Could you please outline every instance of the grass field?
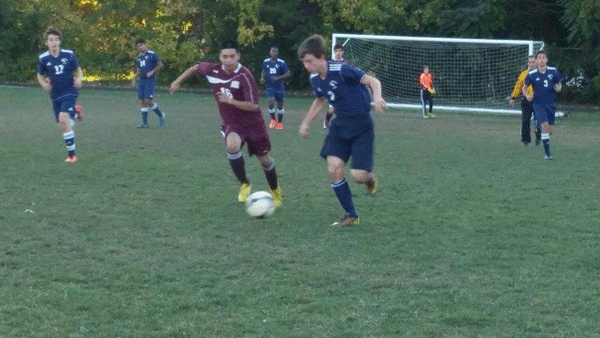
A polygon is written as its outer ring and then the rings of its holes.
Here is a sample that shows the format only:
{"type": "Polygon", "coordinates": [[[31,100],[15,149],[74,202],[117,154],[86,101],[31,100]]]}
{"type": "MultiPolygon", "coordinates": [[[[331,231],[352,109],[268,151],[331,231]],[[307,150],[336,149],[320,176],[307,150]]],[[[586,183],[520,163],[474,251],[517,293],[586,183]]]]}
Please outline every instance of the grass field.
{"type": "MultiPolygon", "coordinates": [[[[351,184],[362,224],[357,228],[337,229],[328,225],[343,214],[329,185],[324,161],[317,156],[325,133],[318,120],[311,126],[311,137],[305,141],[297,136],[297,127],[311,100],[289,98],[284,130],[270,132],[285,203],[270,219],[251,219],[236,200],[238,185],[227,162],[214,101],[209,95],[159,93],[156,100],[168,115],[166,127],[159,127],[153,114],[147,131],[133,128],[140,121],[136,92],[83,90],[79,100],[85,108],[85,120],[76,126],[76,144],[80,162],[72,166],[63,163],[67,151],[52,117],[50,100],[40,88],[0,87],[0,337],[600,337],[600,114],[575,113],[559,121],[551,141],[555,161],[544,161],[542,146],[520,147],[518,117],[438,113],[436,120],[422,120],[416,111],[391,110],[376,117],[376,173],[380,176],[381,190],[376,197],[367,196],[364,186],[351,184]]],[[[246,156],[247,172],[255,190],[267,190],[267,184],[258,162],[246,156]]]]}

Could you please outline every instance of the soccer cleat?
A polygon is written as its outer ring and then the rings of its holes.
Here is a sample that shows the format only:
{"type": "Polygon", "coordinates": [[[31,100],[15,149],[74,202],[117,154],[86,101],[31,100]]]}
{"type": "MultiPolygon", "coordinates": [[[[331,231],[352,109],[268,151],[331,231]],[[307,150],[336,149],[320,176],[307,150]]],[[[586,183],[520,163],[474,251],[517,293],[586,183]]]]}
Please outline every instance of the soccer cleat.
{"type": "Polygon", "coordinates": [[[137,124],[136,128],[144,129],[149,128],[149,125],[144,123],[142,123],[138,125],[137,124]]]}
{"type": "Polygon", "coordinates": [[[546,155],[544,159],[547,160],[553,160],[553,157],[551,156],[546,155]]]}
{"type": "Polygon", "coordinates": [[[333,223],[332,226],[338,227],[339,228],[352,226],[359,225],[361,220],[357,217],[353,217],[349,214],[345,214],[340,220],[333,223]]]}
{"type": "Polygon", "coordinates": [[[428,118],[432,118],[432,119],[436,117],[434,114],[430,113],[427,114],[428,118]]]}
{"type": "Polygon", "coordinates": [[[378,191],[378,181],[377,177],[373,174],[372,173],[372,178],[370,181],[366,182],[367,190],[368,194],[371,195],[376,195],[378,191]]]}
{"type": "Polygon", "coordinates": [[[166,117],[166,115],[163,111],[159,117],[158,115],[158,121],[160,126],[164,126],[166,117]]]}
{"type": "Polygon", "coordinates": [[[283,122],[278,122],[275,127],[276,130],[282,130],[283,128],[283,122]]]}
{"type": "Polygon", "coordinates": [[[74,108],[77,118],[78,121],[81,121],[83,118],[83,109],[81,105],[77,104],[76,104],[74,108]]]}
{"type": "Polygon", "coordinates": [[[522,146],[524,147],[528,147],[529,145],[529,143],[527,142],[522,142],[522,146]]]}
{"type": "Polygon", "coordinates": [[[250,195],[251,189],[251,185],[248,183],[243,183],[240,187],[240,189],[238,197],[238,201],[241,202],[246,202],[249,195],[250,195]]]}
{"type": "Polygon", "coordinates": [[[68,156],[65,161],[65,163],[74,163],[78,162],[78,157],[75,155],[71,155],[73,156],[68,156]]]}
{"type": "Polygon", "coordinates": [[[270,129],[274,129],[276,127],[277,121],[275,119],[271,119],[269,127],[270,129]]]}
{"type": "Polygon", "coordinates": [[[424,115],[423,114],[423,119],[428,119],[429,117],[430,116],[424,115]]]}
{"type": "Polygon", "coordinates": [[[277,207],[281,206],[282,202],[281,190],[280,187],[275,188],[277,189],[271,190],[271,194],[273,198],[273,200],[275,207],[277,207]]]}

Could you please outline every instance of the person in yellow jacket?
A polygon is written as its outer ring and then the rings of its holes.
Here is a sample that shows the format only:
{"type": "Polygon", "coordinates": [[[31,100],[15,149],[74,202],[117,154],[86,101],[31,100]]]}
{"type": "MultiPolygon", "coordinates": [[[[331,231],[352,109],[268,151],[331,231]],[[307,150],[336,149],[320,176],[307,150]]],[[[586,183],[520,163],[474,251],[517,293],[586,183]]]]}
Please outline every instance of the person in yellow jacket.
{"type": "MultiPolygon", "coordinates": [[[[529,146],[531,139],[530,130],[531,120],[533,113],[533,106],[532,102],[523,97],[521,101],[522,116],[521,135],[521,141],[524,146],[529,146]]],[[[511,95],[510,106],[515,106],[518,99],[522,94],[522,89],[524,85],[524,81],[529,71],[536,68],[537,65],[535,55],[529,55],[527,63],[528,68],[520,73],[511,95]]],[[[541,132],[536,126],[535,133],[535,144],[539,145],[541,141],[541,132]]],[[[531,85],[527,87],[527,91],[530,95],[534,93],[531,85]]]]}

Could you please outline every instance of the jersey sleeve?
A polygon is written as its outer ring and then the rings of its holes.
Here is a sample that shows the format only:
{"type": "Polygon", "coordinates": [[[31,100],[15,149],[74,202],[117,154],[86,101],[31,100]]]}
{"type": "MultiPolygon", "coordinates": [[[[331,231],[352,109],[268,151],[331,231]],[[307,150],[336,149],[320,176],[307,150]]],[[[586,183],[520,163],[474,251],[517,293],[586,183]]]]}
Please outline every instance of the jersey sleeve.
{"type": "Polygon", "coordinates": [[[199,62],[197,66],[196,71],[198,75],[204,76],[208,75],[213,66],[213,64],[208,62],[199,62]]]}
{"type": "Polygon", "coordinates": [[[285,61],[282,61],[282,75],[288,72],[289,71],[290,71],[285,61]]]}
{"type": "Polygon", "coordinates": [[[524,79],[523,82],[524,85],[527,86],[531,85],[532,83],[531,79],[529,74],[527,74],[524,79]]]}
{"type": "Polygon", "coordinates": [[[37,73],[41,75],[43,75],[47,73],[47,71],[43,61],[43,59],[39,58],[38,60],[37,69],[37,73]]]}
{"type": "Polygon", "coordinates": [[[80,67],[78,61],[77,56],[75,52],[73,52],[69,61],[70,65],[72,66],[73,70],[75,70],[80,67]]]}
{"type": "Polygon", "coordinates": [[[347,83],[351,84],[355,84],[360,83],[361,79],[365,76],[365,72],[358,68],[353,67],[347,64],[342,64],[341,68],[340,69],[340,74],[343,80],[347,83]]]}
{"type": "Polygon", "coordinates": [[[558,70],[557,68],[556,72],[556,76],[555,74],[554,80],[555,84],[559,83],[563,81],[563,76],[558,70]]]}
{"type": "Polygon", "coordinates": [[[309,79],[310,82],[313,89],[313,95],[315,98],[319,98],[324,96],[325,94],[317,90],[317,83],[316,83],[318,75],[314,74],[312,74],[309,79]]]}
{"type": "Polygon", "coordinates": [[[244,98],[244,101],[253,103],[258,105],[259,101],[259,96],[258,89],[255,82],[253,75],[249,71],[241,73],[240,80],[240,86],[242,90],[244,98]]]}

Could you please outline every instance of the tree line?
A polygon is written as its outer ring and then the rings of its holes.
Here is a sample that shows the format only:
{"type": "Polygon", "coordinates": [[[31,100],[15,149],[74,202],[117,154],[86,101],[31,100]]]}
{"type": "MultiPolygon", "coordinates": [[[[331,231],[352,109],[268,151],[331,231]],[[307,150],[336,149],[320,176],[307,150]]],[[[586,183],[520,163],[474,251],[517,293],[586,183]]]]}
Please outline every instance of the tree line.
{"type": "Polygon", "coordinates": [[[149,1],[129,0],[67,0],[63,1],[29,0],[0,0],[0,68],[0,82],[30,82],[35,78],[37,55],[45,50],[42,35],[47,26],[55,26],[63,31],[63,46],[75,50],[86,75],[95,75],[105,84],[125,83],[133,67],[133,61],[136,54],[134,41],[143,36],[166,64],[159,79],[164,86],[180,72],[199,60],[217,61],[219,42],[225,39],[235,39],[241,44],[242,62],[258,76],[262,60],[268,56],[269,46],[274,44],[280,47],[280,57],[287,61],[293,75],[288,86],[293,90],[307,90],[307,76],[296,55],[296,48],[303,39],[315,32],[329,38],[333,32],[364,34],[531,40],[544,40],[552,64],[558,66],[570,82],[559,98],[564,102],[595,104],[600,103],[600,1],[590,0],[315,0],[164,0],[149,1]]]}

